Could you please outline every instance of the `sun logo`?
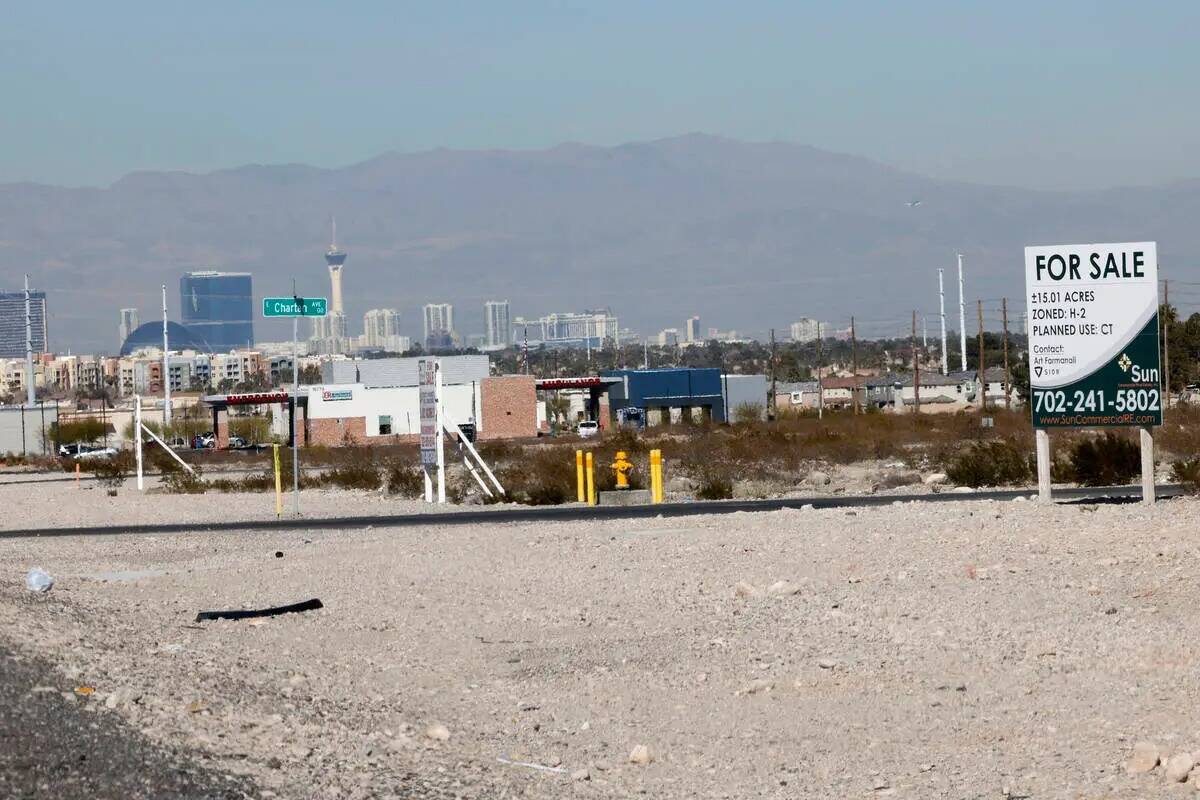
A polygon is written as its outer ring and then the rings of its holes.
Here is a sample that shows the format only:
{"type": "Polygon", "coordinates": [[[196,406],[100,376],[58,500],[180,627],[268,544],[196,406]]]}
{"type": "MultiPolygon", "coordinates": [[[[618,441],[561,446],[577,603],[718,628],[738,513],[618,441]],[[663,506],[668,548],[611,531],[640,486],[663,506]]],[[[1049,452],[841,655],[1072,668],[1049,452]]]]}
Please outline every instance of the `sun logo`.
{"type": "Polygon", "coordinates": [[[1131,366],[1132,366],[1132,362],[1128,355],[1123,353],[1118,360],[1118,365],[1124,372],[1128,372],[1131,366]]]}

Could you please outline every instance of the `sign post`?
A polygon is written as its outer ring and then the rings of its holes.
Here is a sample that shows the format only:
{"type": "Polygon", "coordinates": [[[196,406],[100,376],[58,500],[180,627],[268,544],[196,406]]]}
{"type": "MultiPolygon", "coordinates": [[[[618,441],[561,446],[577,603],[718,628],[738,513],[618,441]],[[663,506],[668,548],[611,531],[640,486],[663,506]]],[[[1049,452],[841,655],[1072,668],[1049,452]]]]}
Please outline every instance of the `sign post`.
{"type": "Polygon", "coordinates": [[[445,503],[445,474],[443,444],[443,424],[441,402],[441,383],[440,362],[436,359],[421,359],[418,363],[418,376],[420,423],[420,444],[421,462],[425,480],[425,502],[434,502],[432,471],[436,467],[438,476],[437,503],[445,503]]]}
{"type": "Polygon", "coordinates": [[[1037,441],[1039,499],[1050,500],[1049,428],[1136,427],[1141,428],[1143,502],[1154,503],[1153,427],[1162,425],[1162,404],[1158,314],[1157,254],[1155,242],[1026,247],[1025,252],[1026,285],[1029,320],[1030,404],[1037,441]]]}
{"type": "Polygon", "coordinates": [[[326,298],[302,298],[294,295],[289,297],[263,297],[263,314],[265,318],[282,317],[289,317],[293,319],[293,393],[292,397],[290,433],[293,457],[293,501],[294,513],[298,518],[300,514],[299,497],[299,478],[298,451],[299,445],[296,426],[296,418],[299,411],[298,319],[302,317],[323,317],[327,315],[328,304],[326,298]]]}

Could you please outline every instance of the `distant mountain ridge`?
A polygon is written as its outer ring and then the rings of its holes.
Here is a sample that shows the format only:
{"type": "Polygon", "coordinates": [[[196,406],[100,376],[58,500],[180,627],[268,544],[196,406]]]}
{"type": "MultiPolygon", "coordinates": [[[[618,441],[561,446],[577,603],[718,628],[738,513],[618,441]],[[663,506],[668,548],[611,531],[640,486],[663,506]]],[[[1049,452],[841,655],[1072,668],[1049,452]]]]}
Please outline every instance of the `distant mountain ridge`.
{"type": "MultiPolygon", "coordinates": [[[[903,333],[912,309],[936,313],[936,267],[948,268],[947,291],[954,296],[954,252],[967,253],[967,298],[1009,296],[1018,315],[1023,291],[1022,248],[1031,243],[1157,239],[1164,275],[1196,280],[1200,258],[1200,179],[1154,187],[1081,192],[1050,192],[932,180],[858,157],[780,142],[750,143],[698,133],[607,148],[569,143],[538,151],[433,151],[389,154],[332,170],[299,164],[250,165],[208,173],[134,172],[106,188],[62,188],[26,183],[0,185],[0,286],[15,287],[26,270],[48,291],[52,346],[79,351],[115,350],[118,308],[136,305],[144,321],[157,315],[159,286],[165,282],[173,308],[182,271],[204,268],[252,271],[257,295],[291,292],[293,276],[301,293],[327,295],[328,217],[337,214],[340,245],[349,252],[344,281],[352,332],[358,332],[362,312],[371,307],[399,307],[409,332],[419,335],[421,304],[453,301],[461,333],[482,331],[482,303],[488,299],[510,299],[514,316],[609,306],[627,326],[649,334],[699,313],[703,326],[763,332],[807,315],[841,325],[854,313],[865,336],[903,333]]],[[[259,340],[283,340],[291,328],[258,322],[259,340]]]]}

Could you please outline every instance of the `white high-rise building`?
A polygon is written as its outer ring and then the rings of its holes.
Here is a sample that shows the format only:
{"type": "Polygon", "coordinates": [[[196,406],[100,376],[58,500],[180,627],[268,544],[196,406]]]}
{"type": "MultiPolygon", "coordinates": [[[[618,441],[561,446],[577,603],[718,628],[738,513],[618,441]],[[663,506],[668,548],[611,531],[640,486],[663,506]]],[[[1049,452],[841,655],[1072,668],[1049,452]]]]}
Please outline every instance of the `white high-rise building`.
{"type": "Polygon", "coordinates": [[[381,308],[368,310],[364,315],[363,320],[364,333],[363,342],[364,346],[371,348],[380,348],[393,351],[401,339],[400,330],[400,313],[395,309],[381,308]]]}
{"type": "Polygon", "coordinates": [[[119,337],[120,343],[123,344],[131,332],[135,330],[139,325],[139,316],[138,309],[134,308],[120,308],[119,337]]]}
{"type": "Polygon", "coordinates": [[[679,330],[674,328],[669,328],[661,331],[658,335],[658,344],[661,346],[675,346],[679,344],[679,330]]]}
{"type": "Polygon", "coordinates": [[[691,342],[698,342],[703,340],[700,325],[701,321],[699,316],[692,316],[685,321],[685,331],[686,341],[691,342]]]}
{"type": "Polygon", "coordinates": [[[427,345],[432,337],[436,339],[442,339],[446,338],[453,339],[454,335],[454,314],[453,305],[448,303],[432,304],[423,306],[423,327],[424,339],[427,345]]]}
{"type": "Polygon", "coordinates": [[[516,318],[514,329],[520,329],[520,338],[543,343],[560,345],[602,347],[607,339],[620,344],[619,320],[607,310],[578,313],[552,313],[534,320],[516,318]]]}
{"type": "Polygon", "coordinates": [[[509,300],[502,301],[487,301],[484,306],[485,320],[485,345],[489,347],[503,347],[512,343],[512,331],[510,319],[510,309],[509,300]]]}
{"type": "Polygon", "coordinates": [[[803,343],[816,341],[818,337],[828,333],[828,326],[824,325],[817,320],[809,318],[804,318],[791,324],[790,328],[792,341],[803,343]]]}

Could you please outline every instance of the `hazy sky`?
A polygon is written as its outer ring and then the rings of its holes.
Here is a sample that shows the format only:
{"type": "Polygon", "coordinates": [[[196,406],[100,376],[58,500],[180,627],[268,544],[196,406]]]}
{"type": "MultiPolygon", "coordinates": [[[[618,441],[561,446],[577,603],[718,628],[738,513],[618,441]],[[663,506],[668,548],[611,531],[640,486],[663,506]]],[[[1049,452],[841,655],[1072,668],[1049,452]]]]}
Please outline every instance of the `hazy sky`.
{"type": "Polygon", "coordinates": [[[30,180],[67,185],[104,185],[134,169],[206,170],[250,163],[302,162],[335,167],[392,150],[546,147],[566,140],[610,144],[700,131],[752,140],[781,139],[854,153],[938,177],[1054,188],[1080,188],[1200,177],[1200,49],[1193,41],[1200,27],[1200,2],[1172,2],[728,2],[395,2],[91,2],[7,3],[0,32],[0,181],[30,180]]]}

